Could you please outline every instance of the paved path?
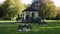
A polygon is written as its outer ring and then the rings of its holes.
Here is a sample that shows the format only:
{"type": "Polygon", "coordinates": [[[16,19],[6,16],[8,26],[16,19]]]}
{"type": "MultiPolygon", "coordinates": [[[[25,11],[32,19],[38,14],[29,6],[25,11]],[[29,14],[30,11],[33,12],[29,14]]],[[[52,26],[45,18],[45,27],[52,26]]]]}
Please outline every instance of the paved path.
{"type": "Polygon", "coordinates": [[[0,24],[10,24],[19,23],[21,21],[0,21],[0,24]]]}

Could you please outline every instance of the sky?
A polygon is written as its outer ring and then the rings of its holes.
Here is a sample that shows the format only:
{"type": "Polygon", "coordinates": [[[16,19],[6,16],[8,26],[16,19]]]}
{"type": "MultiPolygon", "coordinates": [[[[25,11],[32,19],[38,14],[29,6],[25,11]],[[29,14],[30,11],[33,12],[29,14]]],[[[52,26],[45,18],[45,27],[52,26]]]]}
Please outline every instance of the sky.
{"type": "MultiPolygon", "coordinates": [[[[32,4],[33,0],[21,0],[22,3],[26,5],[28,4],[32,4]]],[[[60,0],[52,0],[56,6],[60,6],[60,0]]],[[[2,3],[6,0],[0,0],[0,3],[2,3]]]]}
{"type": "Polygon", "coordinates": [[[32,4],[33,0],[21,0],[22,3],[27,5],[28,4],[32,4]]]}
{"type": "Polygon", "coordinates": [[[56,6],[60,6],[60,0],[52,0],[56,6]]]}
{"type": "Polygon", "coordinates": [[[0,3],[2,3],[6,0],[0,0],[0,3]]]}

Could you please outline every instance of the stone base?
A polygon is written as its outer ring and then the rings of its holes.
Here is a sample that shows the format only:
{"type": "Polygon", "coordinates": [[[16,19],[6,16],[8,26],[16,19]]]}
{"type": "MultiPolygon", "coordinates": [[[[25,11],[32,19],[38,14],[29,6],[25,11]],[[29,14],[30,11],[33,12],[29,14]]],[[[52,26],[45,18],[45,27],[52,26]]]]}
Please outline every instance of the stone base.
{"type": "Polygon", "coordinates": [[[20,32],[30,32],[34,30],[32,30],[17,30],[20,32]]]}

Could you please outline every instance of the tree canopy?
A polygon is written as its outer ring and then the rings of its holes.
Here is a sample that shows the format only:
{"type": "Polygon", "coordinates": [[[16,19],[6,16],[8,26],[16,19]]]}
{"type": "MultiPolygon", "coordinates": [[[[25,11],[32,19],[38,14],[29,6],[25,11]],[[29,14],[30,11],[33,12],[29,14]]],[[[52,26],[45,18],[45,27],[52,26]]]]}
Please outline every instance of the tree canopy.
{"type": "Polygon", "coordinates": [[[38,9],[39,11],[40,16],[43,18],[53,19],[54,18],[57,16],[57,11],[56,7],[53,2],[54,1],[48,0],[50,1],[46,0],[39,0],[43,2],[42,3],[39,7],[38,9]]]}
{"type": "Polygon", "coordinates": [[[6,0],[2,6],[2,9],[4,13],[3,17],[14,17],[22,12],[22,10],[26,9],[25,8],[25,6],[19,2],[21,1],[19,0],[6,0]]]}

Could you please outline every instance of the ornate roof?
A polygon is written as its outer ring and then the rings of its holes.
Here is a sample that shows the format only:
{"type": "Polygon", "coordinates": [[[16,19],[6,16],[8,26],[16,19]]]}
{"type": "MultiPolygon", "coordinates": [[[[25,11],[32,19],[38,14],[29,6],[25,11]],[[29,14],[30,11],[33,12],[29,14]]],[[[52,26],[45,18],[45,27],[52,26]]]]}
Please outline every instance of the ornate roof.
{"type": "Polygon", "coordinates": [[[23,12],[28,11],[37,11],[35,8],[29,7],[28,8],[23,11],[23,12]]]}

